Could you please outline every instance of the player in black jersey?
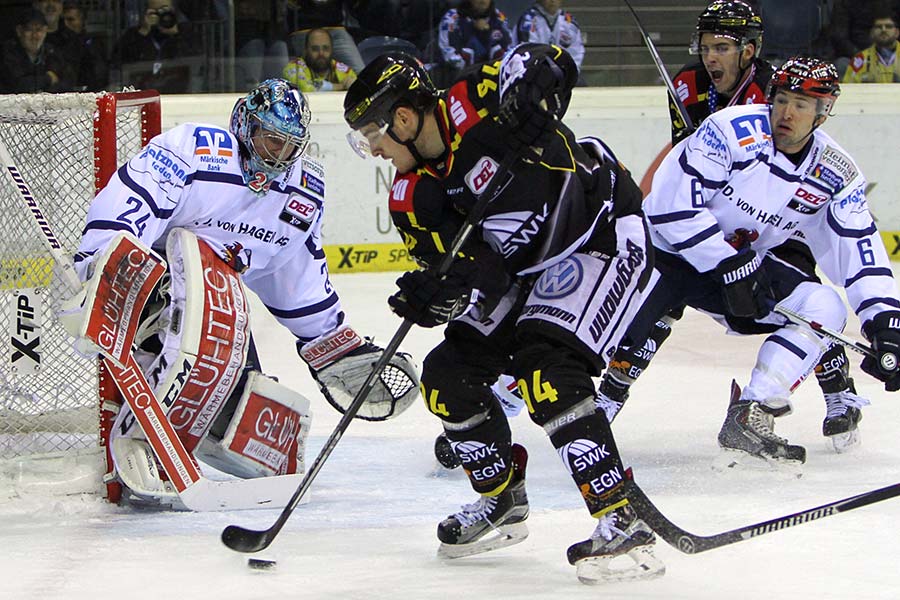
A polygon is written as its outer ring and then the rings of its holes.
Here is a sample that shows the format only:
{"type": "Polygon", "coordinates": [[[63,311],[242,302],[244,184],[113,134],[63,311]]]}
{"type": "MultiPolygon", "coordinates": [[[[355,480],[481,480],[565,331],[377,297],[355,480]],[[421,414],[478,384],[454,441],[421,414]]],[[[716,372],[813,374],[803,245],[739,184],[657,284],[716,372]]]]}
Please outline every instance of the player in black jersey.
{"type": "Polygon", "coordinates": [[[656,538],[629,503],[630,477],[624,468],[604,412],[596,410],[592,377],[600,375],[631,318],[637,292],[644,287],[651,263],[641,209],[641,194],[630,175],[598,138],[579,139],[558,119],[564,115],[578,73],[572,58],[559,47],[524,43],[496,63],[484,65],[455,81],[447,91],[436,91],[420,63],[405,54],[385,54],[368,65],[345,96],[345,118],[352,129],[351,142],[358,151],[391,161],[397,170],[389,201],[392,217],[409,250],[424,268],[403,275],[388,303],[397,314],[427,328],[447,324],[443,342],[431,351],[423,363],[423,395],[429,410],[438,417],[479,498],[439,524],[440,554],[453,559],[520,542],[527,534],[528,503],[524,485],[525,449],[512,442],[508,420],[489,388],[501,373],[514,374],[532,420],[543,427],[573,478],[591,514],[599,520],[593,536],[568,548],[568,559],[584,582],[659,576],[665,568],[651,553],[656,538]],[[447,275],[438,277],[435,268],[476,201],[510,151],[520,153],[447,275]],[[626,554],[634,560],[631,568],[609,570],[610,559],[626,554]]]}
{"type": "MultiPolygon", "coordinates": [[[[673,79],[674,87],[695,127],[712,113],[727,106],[764,103],[766,87],[774,71],[772,65],[758,57],[762,46],[763,28],[761,18],[749,5],[738,0],[717,0],[709,5],[699,17],[690,48],[691,54],[700,56],[700,60],[685,65],[673,79]]],[[[678,109],[670,98],[669,106],[672,125],[672,145],[687,137],[690,133],[678,109]]]]}
{"type": "MultiPolygon", "coordinates": [[[[699,16],[690,49],[692,54],[701,56],[701,60],[684,66],[673,80],[675,90],[686,109],[694,127],[698,127],[709,115],[727,106],[765,103],[765,89],[774,72],[772,65],[759,58],[763,36],[762,20],[752,7],[739,0],[715,0],[699,16]]],[[[858,444],[860,439],[857,425],[862,417],[861,408],[869,402],[856,395],[854,383],[849,374],[849,361],[843,346],[833,345],[824,355],[814,370],[826,402],[826,414],[822,427],[823,435],[829,437],[836,452],[843,452],[858,444]]],[[[684,305],[671,311],[655,325],[647,342],[641,346],[621,348],[616,354],[601,384],[597,400],[612,420],[628,398],[630,387],[647,366],[671,332],[671,325],[682,316],[684,305]]],[[[789,240],[771,251],[775,256],[817,280],[815,261],[808,247],[799,240],[789,240]]],[[[669,105],[672,128],[672,145],[676,144],[691,133],[674,102],[669,98],[669,105]]]]}

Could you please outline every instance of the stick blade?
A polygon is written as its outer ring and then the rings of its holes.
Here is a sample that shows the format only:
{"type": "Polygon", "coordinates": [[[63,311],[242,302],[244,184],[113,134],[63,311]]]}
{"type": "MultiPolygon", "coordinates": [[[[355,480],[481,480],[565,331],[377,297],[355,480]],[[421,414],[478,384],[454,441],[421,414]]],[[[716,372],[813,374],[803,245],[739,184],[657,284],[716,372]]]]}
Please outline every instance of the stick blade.
{"type": "Polygon", "coordinates": [[[273,538],[269,534],[269,530],[260,531],[248,529],[234,525],[229,525],[222,531],[221,540],[225,546],[235,551],[245,553],[254,553],[263,550],[269,546],[273,538]]]}

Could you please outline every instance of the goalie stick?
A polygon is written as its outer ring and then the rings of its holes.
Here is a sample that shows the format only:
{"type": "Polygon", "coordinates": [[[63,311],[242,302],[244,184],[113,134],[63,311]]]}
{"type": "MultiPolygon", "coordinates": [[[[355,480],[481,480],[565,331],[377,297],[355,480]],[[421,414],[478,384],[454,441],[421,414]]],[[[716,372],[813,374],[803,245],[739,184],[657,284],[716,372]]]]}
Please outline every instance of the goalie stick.
{"type": "Polygon", "coordinates": [[[712,535],[704,536],[691,533],[677,526],[663,514],[637,485],[633,486],[628,498],[642,519],[665,541],[678,550],[686,554],[695,554],[744,541],[777,531],[835,515],[878,502],[900,496],[900,482],[888,486],[776,518],[712,535]]]}
{"type": "MultiPolygon", "coordinates": [[[[122,394],[144,433],[157,459],[163,466],[185,507],[195,511],[282,507],[300,475],[287,475],[260,479],[213,481],[203,477],[171,425],[142,372],[129,351],[124,354],[122,363],[110,358],[104,359],[116,386],[122,394]]],[[[41,240],[57,266],[55,270],[71,293],[77,293],[82,286],[72,264],[25,179],[18,169],[4,142],[0,138],[0,163],[19,194],[41,233],[41,240]]]]}
{"type": "MultiPolygon", "coordinates": [[[[381,356],[333,431],[292,497],[277,519],[269,528],[262,530],[255,530],[229,524],[222,532],[221,537],[223,543],[230,549],[245,553],[259,552],[270,545],[283,527],[342,437],[347,428],[374,386],[378,377],[414,324],[411,320],[405,319],[385,348],[381,356]]],[[[487,206],[508,176],[510,168],[519,157],[518,153],[510,153],[504,159],[471,210],[438,267],[437,274],[442,275],[448,272],[454,259],[480,220],[487,206]]]]}

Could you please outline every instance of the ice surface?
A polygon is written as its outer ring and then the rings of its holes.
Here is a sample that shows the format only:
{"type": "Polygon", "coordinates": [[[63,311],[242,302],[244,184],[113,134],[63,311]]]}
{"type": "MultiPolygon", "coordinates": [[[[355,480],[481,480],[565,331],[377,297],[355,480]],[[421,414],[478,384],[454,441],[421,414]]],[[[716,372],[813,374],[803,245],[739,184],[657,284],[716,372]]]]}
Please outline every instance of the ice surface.
{"type": "MultiPolygon", "coordinates": [[[[354,422],[313,485],[309,503],[299,508],[271,548],[259,557],[279,560],[276,572],[257,572],[219,542],[220,531],[229,524],[266,528],[278,511],[199,514],[124,510],[87,496],[60,497],[31,484],[11,499],[0,495],[0,599],[126,599],[411,598],[446,598],[759,599],[883,599],[900,597],[900,571],[898,565],[900,498],[695,556],[683,555],[661,541],[656,554],[668,565],[667,575],[655,581],[592,587],[581,585],[565,559],[565,548],[590,534],[595,524],[543,432],[522,414],[513,421],[514,436],[529,448],[530,537],[522,544],[485,555],[445,563],[436,558],[436,522],[476,498],[460,474],[433,477],[432,439],[441,430],[438,421],[418,403],[399,419],[385,423],[354,422]]],[[[704,315],[689,310],[647,373],[640,380],[614,428],[622,454],[646,492],[677,525],[699,534],[714,534],[898,482],[900,474],[900,395],[891,396],[858,369],[859,356],[850,354],[859,392],[872,400],[861,425],[862,447],[841,456],[828,449],[820,431],[825,406],[815,381],[805,382],[794,396],[795,414],[777,421],[777,433],[806,446],[810,455],[800,478],[789,472],[759,469],[736,472],[713,469],[720,461],[715,437],[725,413],[731,378],[746,384],[761,338],[730,337],[704,315]]],[[[290,335],[257,310],[255,329],[264,369],[312,398],[314,413],[307,461],[311,461],[337,422],[336,413],[323,401],[294,350],[290,335]]],[[[400,323],[385,307],[396,274],[334,276],[351,324],[385,344],[400,323]]],[[[420,360],[440,338],[440,331],[415,329],[402,346],[420,360]]],[[[858,336],[858,323],[852,322],[846,331],[858,336]]]]}

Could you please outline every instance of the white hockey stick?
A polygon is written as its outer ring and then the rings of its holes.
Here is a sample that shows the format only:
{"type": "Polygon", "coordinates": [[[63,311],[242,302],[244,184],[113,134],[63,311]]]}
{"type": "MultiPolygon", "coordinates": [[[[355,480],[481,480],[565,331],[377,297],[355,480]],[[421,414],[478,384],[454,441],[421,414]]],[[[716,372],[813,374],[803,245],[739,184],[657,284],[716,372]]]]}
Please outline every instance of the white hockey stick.
{"type": "Polygon", "coordinates": [[[883,353],[879,359],[879,354],[869,346],[830,329],[789,309],[776,305],[773,310],[793,322],[807,327],[824,338],[842,345],[860,354],[879,360],[881,366],[886,371],[892,371],[898,369],[898,358],[892,353],[883,353]]]}
{"type": "MultiPolygon", "coordinates": [[[[163,466],[186,508],[196,511],[248,509],[253,508],[279,508],[287,505],[300,479],[300,474],[254,479],[240,479],[224,481],[211,481],[203,476],[167,419],[164,411],[130,352],[128,352],[121,363],[111,359],[105,361],[112,377],[144,433],[157,459],[163,466]]],[[[41,239],[56,264],[56,270],[71,293],[78,293],[82,285],[69,258],[66,254],[26,181],[19,171],[4,142],[0,138],[0,160],[4,171],[14,185],[41,233],[41,239]]]]}

